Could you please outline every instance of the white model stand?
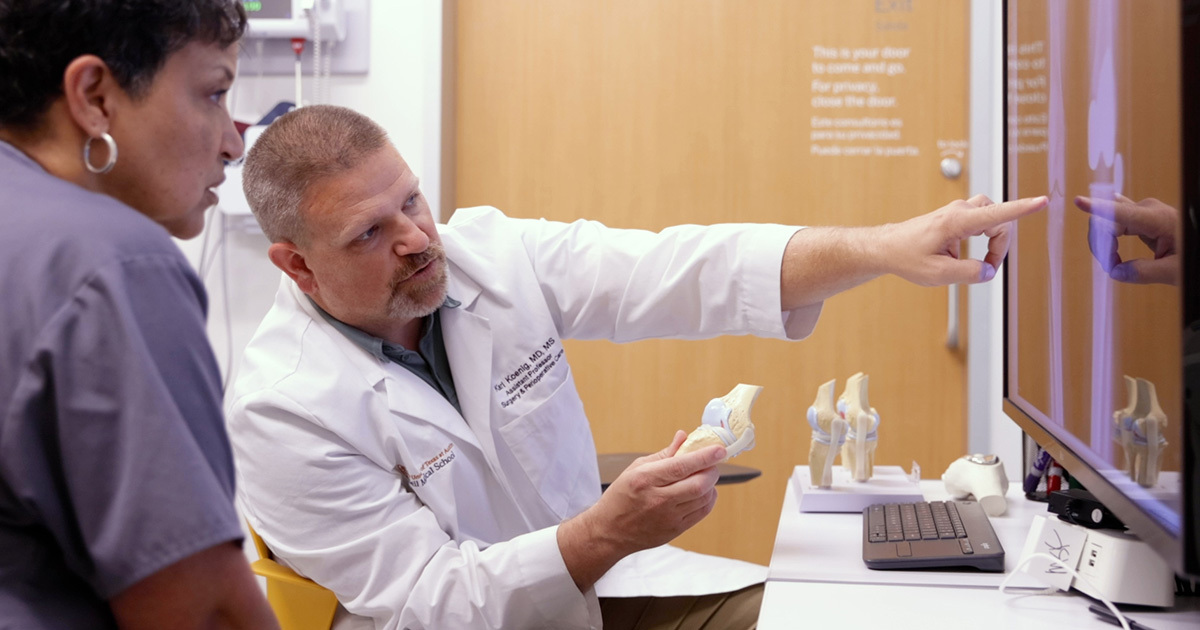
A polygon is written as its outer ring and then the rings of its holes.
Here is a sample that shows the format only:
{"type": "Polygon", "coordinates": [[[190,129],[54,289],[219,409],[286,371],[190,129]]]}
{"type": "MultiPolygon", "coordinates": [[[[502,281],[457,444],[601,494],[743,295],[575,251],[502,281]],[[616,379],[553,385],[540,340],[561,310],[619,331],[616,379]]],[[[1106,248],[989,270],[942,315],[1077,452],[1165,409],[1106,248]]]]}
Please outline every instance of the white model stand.
{"type": "Polygon", "coordinates": [[[799,512],[826,512],[849,513],[860,512],[867,506],[878,503],[920,502],[925,500],[919,486],[920,474],[915,464],[913,474],[905,473],[900,466],[876,466],[871,481],[864,483],[855,481],[850,471],[841,466],[834,466],[831,471],[832,481],[829,487],[819,487],[812,484],[809,466],[796,466],[793,475],[793,485],[796,490],[799,512]]]}

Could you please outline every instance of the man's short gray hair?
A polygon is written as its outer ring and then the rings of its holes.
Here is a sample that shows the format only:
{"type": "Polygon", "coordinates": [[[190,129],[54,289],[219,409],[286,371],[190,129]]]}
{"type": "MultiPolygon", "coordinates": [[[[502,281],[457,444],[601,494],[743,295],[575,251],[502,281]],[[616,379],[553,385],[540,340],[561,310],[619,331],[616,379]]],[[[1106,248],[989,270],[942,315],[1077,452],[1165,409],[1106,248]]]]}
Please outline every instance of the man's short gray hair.
{"type": "Polygon", "coordinates": [[[243,187],[248,203],[264,233],[273,242],[303,242],[307,236],[300,212],[308,187],[324,177],[343,173],[361,164],[364,159],[388,145],[387,134],[379,125],[367,117],[348,108],[326,105],[317,105],[296,109],[275,120],[262,134],[247,154],[243,171],[243,187]]]}

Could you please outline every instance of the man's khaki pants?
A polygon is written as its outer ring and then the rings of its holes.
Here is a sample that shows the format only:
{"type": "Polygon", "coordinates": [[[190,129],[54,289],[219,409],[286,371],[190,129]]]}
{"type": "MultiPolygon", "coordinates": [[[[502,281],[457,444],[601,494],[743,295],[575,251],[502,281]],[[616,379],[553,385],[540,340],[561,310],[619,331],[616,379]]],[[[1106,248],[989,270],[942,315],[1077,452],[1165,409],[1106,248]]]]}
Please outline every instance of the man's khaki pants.
{"type": "Polygon", "coordinates": [[[763,594],[764,584],[757,584],[737,591],[700,596],[662,597],[602,598],[600,603],[605,630],[752,630],[756,628],[763,594]]]}

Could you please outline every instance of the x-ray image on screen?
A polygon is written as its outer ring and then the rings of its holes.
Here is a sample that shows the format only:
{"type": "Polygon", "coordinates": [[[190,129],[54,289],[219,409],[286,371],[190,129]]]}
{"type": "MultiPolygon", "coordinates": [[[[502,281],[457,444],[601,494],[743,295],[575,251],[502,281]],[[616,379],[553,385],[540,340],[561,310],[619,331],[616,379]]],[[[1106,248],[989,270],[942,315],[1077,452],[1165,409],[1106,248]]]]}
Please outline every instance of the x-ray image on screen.
{"type": "Polygon", "coordinates": [[[1007,378],[1009,400],[1161,524],[1178,532],[1181,523],[1182,409],[1179,227],[1181,198],[1179,11],[1177,3],[1019,1],[1009,3],[1007,31],[1007,197],[1049,195],[1048,211],[1019,222],[1008,265],[1012,285],[1007,294],[1007,378]]]}

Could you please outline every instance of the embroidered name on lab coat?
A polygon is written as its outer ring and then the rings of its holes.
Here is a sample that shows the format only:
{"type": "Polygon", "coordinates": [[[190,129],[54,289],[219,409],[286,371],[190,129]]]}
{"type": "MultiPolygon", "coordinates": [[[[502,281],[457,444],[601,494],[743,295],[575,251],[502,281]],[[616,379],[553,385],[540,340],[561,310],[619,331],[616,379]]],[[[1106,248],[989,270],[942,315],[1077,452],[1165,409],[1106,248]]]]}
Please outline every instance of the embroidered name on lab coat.
{"type": "Polygon", "coordinates": [[[410,488],[419,488],[426,484],[433,475],[447,466],[456,458],[453,441],[451,442],[435,456],[423,462],[417,472],[411,473],[404,465],[397,465],[395,469],[410,488]]]}
{"type": "Polygon", "coordinates": [[[500,404],[501,408],[506,408],[518,401],[527,392],[539,383],[558,363],[563,358],[564,352],[554,337],[550,337],[523,362],[501,380],[493,385],[494,391],[500,394],[501,400],[500,404]]]}

